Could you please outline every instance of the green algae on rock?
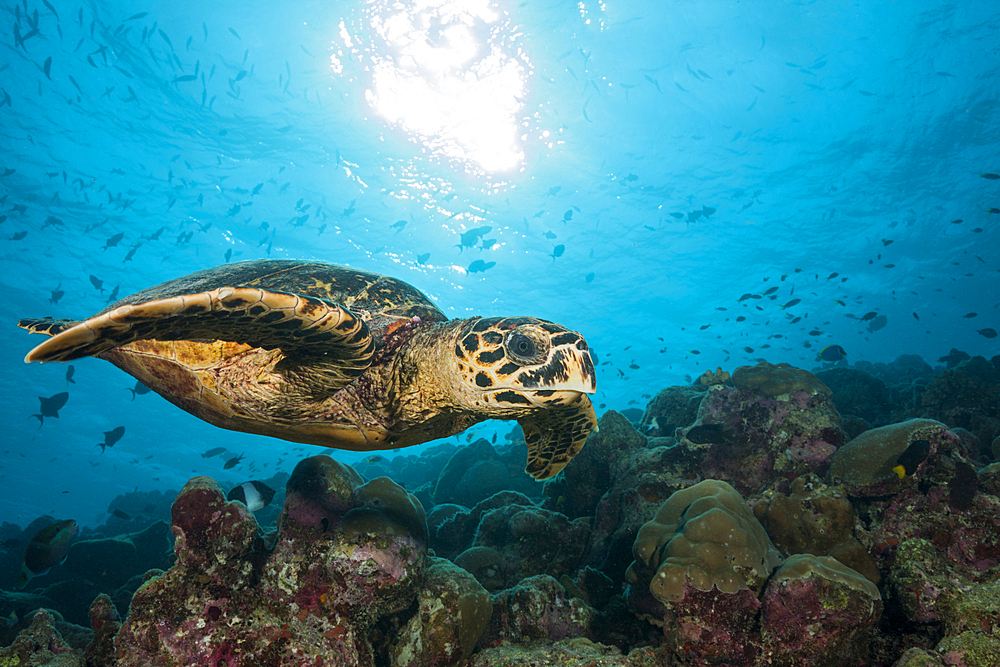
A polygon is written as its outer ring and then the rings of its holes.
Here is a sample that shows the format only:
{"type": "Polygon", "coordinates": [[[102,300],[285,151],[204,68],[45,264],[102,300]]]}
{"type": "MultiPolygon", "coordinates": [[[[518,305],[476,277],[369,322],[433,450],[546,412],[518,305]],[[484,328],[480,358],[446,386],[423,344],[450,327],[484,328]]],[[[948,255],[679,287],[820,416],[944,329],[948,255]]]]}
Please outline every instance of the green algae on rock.
{"type": "Polygon", "coordinates": [[[492,615],[492,603],[489,593],[466,571],[441,558],[429,557],[424,572],[424,580],[418,596],[418,610],[400,630],[390,649],[390,659],[393,667],[450,667],[462,664],[469,658],[492,615]]]}
{"type": "Polygon", "coordinates": [[[866,431],[842,447],[834,454],[829,474],[834,484],[843,484],[849,495],[861,497],[889,495],[914,486],[941,447],[950,450],[957,446],[958,438],[941,422],[928,419],[913,419],[907,421],[866,431]],[[930,454],[925,462],[917,466],[913,473],[901,477],[892,469],[898,465],[898,459],[914,441],[925,440],[930,444],[930,454]]]}
{"type": "Polygon", "coordinates": [[[833,392],[814,375],[808,371],[794,367],[786,363],[772,364],[762,361],[754,366],[743,366],[736,368],[731,377],[733,385],[738,388],[748,390],[772,398],[787,396],[796,391],[804,391],[810,394],[822,394],[828,398],[832,398],[833,392]]]}

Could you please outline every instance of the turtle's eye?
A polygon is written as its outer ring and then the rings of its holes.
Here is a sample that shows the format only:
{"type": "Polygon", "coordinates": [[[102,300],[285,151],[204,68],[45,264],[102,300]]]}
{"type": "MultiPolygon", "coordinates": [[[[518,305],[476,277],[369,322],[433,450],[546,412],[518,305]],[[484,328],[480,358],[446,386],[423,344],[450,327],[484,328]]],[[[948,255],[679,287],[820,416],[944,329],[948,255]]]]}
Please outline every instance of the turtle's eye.
{"type": "Polygon", "coordinates": [[[535,365],[541,363],[547,358],[548,348],[544,338],[534,335],[534,331],[513,330],[506,337],[504,344],[508,358],[522,365],[535,365]]]}

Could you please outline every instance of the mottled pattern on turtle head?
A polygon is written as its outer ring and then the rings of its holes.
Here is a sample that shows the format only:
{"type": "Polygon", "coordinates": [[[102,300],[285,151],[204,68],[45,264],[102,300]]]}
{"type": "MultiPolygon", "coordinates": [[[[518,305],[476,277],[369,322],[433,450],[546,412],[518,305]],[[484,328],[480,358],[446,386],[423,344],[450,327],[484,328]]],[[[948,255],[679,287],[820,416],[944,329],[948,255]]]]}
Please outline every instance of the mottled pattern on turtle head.
{"type": "Polygon", "coordinates": [[[594,366],[585,340],[579,333],[548,321],[527,317],[477,318],[468,321],[459,333],[454,352],[463,382],[480,393],[482,402],[489,408],[506,409],[545,407],[563,404],[583,393],[594,393],[596,386],[594,366]]]}

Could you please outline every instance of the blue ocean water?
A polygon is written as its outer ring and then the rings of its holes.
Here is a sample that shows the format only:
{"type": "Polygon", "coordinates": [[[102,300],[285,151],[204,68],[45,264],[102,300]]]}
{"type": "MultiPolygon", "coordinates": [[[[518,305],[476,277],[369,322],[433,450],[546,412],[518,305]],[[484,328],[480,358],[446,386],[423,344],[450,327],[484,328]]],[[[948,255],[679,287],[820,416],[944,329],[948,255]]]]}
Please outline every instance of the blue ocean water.
{"type": "MultiPolygon", "coordinates": [[[[919,354],[932,363],[953,348],[992,357],[1000,344],[977,331],[1000,328],[1000,246],[993,208],[1000,208],[999,172],[1000,9],[988,3],[592,2],[520,3],[476,1],[358,2],[48,2],[4,0],[0,6],[0,275],[8,326],[2,329],[4,431],[0,451],[0,520],[25,525],[42,514],[101,524],[112,498],[133,490],[176,489],[197,473],[232,482],[284,468],[317,449],[210,427],[153,394],[133,396],[134,380],[103,361],[86,359],[67,365],[23,365],[24,354],[41,340],[13,326],[19,317],[86,317],[117,297],[202,268],[261,257],[321,259],[400,277],[427,293],[448,316],[524,314],[553,320],[582,332],[599,356],[597,411],[645,406],[645,396],[719,366],[728,370],[763,359],[813,369],[820,348],[841,344],[851,360],[890,361],[901,354],[919,354]],[[70,392],[58,418],[33,419],[41,397],[70,392]],[[222,470],[223,458],[201,458],[213,446],[244,455],[243,469],[222,470]],[[104,434],[121,425],[125,436],[103,453],[104,434]]],[[[486,422],[472,434],[506,433],[511,425],[486,422]]]]}

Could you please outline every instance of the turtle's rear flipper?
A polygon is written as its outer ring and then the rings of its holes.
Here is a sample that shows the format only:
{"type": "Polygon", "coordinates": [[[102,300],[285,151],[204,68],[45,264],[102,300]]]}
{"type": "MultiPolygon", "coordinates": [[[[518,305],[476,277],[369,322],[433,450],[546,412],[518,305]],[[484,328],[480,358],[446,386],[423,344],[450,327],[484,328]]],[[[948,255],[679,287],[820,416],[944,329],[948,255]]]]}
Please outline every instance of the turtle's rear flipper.
{"type": "Polygon", "coordinates": [[[528,448],[526,472],[538,480],[546,479],[558,473],[582,448],[591,432],[597,425],[596,415],[588,396],[581,393],[576,400],[565,405],[539,410],[529,416],[518,420],[524,434],[524,438],[528,448]]]}
{"type": "MultiPolygon", "coordinates": [[[[122,306],[63,329],[28,353],[25,362],[69,361],[86,356],[93,356],[138,340],[219,340],[246,344],[263,349],[280,349],[292,364],[300,357],[305,364],[321,366],[331,384],[343,386],[366,370],[374,350],[374,342],[364,321],[339,305],[323,299],[255,288],[222,287],[211,291],[177,296],[122,306]]],[[[32,331],[34,323],[46,320],[25,320],[32,331]]]]}
{"type": "Polygon", "coordinates": [[[20,319],[17,324],[19,327],[27,330],[32,333],[40,333],[54,336],[67,329],[80,323],[78,321],[65,319],[45,318],[20,319]]]}

